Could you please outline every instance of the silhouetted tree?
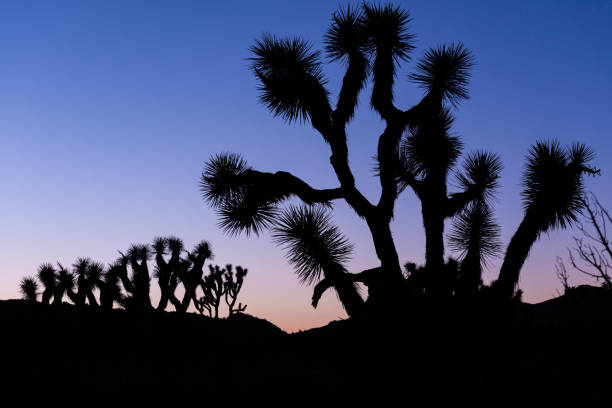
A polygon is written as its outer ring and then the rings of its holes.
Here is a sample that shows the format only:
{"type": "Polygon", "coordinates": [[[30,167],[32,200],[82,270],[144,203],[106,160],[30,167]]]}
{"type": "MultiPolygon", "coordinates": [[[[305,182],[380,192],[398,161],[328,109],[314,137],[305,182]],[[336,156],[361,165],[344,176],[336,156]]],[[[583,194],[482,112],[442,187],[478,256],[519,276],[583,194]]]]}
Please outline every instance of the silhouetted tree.
{"type": "Polygon", "coordinates": [[[101,280],[98,284],[100,291],[100,305],[103,309],[108,310],[112,309],[115,302],[125,307],[125,303],[120,284],[121,266],[115,263],[108,266],[108,269],[104,272],[101,280]]]}
{"type": "Polygon", "coordinates": [[[156,266],[154,276],[157,278],[161,293],[160,300],[156,310],[160,311],[164,311],[169,301],[170,282],[172,275],[172,271],[170,265],[164,258],[167,245],[167,239],[159,237],[154,239],[153,248],[155,255],[156,266]]]}
{"type": "Polygon", "coordinates": [[[102,278],[104,274],[104,265],[98,262],[91,261],[87,268],[87,273],[86,277],[87,281],[87,290],[86,294],[87,300],[89,305],[97,307],[99,306],[99,304],[94,293],[95,289],[103,290],[103,285],[102,278]]]}
{"type": "Polygon", "coordinates": [[[130,302],[132,307],[141,311],[146,311],[152,309],[150,297],[150,276],[148,270],[148,261],[150,258],[150,251],[148,245],[132,245],[129,249],[127,255],[132,272],[132,279],[133,295],[130,302]]]}
{"type": "MultiPolygon", "coordinates": [[[[335,109],[331,105],[321,65],[320,53],[312,50],[308,43],[300,39],[280,39],[266,35],[252,46],[252,70],[260,83],[261,101],[273,114],[291,122],[299,120],[308,121],[321,134],[331,151],[330,162],[340,185],[334,188],[316,190],[301,179],[287,172],[266,173],[251,168],[239,155],[221,154],[212,157],[203,170],[201,184],[204,197],[218,212],[222,228],[229,233],[259,233],[277,223],[281,218],[300,214],[279,212],[279,205],[291,197],[297,197],[307,205],[321,204],[328,205],[335,200],[343,199],[368,224],[380,266],[351,276],[352,281],[368,282],[369,302],[388,301],[396,298],[405,284],[390,227],[398,196],[406,185],[410,185],[423,201],[423,218],[426,225],[428,267],[434,272],[443,270],[443,220],[459,212],[498,176],[493,167],[484,179],[475,179],[464,191],[448,196],[446,192],[446,175],[459,154],[459,142],[448,134],[452,119],[446,104],[455,105],[467,96],[466,86],[472,61],[469,53],[462,45],[442,46],[429,51],[417,66],[418,71],[410,77],[425,89],[425,95],[419,103],[407,110],[398,109],[393,100],[393,87],[400,63],[409,59],[415,37],[408,31],[409,13],[391,5],[370,5],[363,3],[360,9],[348,7],[333,14],[331,25],[325,37],[326,52],[330,60],[341,62],[346,68],[335,109]],[[370,75],[372,79],[371,105],[385,123],[385,129],[378,139],[376,171],[382,189],[378,202],[372,203],[357,189],[352,171],[349,166],[346,128],[354,115],[360,91],[364,88],[370,75]],[[409,135],[404,144],[401,139],[407,130],[409,135]]],[[[339,277],[346,273],[338,268],[339,277]]],[[[495,164],[498,158],[489,156],[495,164]]]]}
{"type": "Polygon", "coordinates": [[[76,295],[74,291],[74,286],[75,286],[73,274],[69,271],[61,264],[58,261],[57,282],[53,302],[54,305],[62,304],[62,300],[65,293],[71,301],[76,304],[76,295]]]}
{"type": "Polygon", "coordinates": [[[236,313],[240,313],[245,311],[247,306],[240,303],[236,306],[237,298],[244,282],[244,278],[247,274],[248,270],[238,265],[234,276],[234,272],[232,264],[227,264],[225,269],[224,278],[224,286],[225,300],[228,307],[230,316],[236,313]]]}
{"type": "Polygon", "coordinates": [[[183,241],[179,238],[175,237],[169,237],[167,240],[168,249],[170,250],[170,258],[168,263],[168,267],[171,274],[168,283],[168,289],[167,291],[169,300],[173,305],[177,311],[181,308],[181,303],[176,296],[175,292],[178,285],[179,279],[183,275],[190,265],[180,257],[184,247],[183,241]]]}
{"type": "Polygon", "coordinates": [[[532,245],[542,233],[559,228],[563,229],[574,223],[585,206],[584,197],[583,174],[592,175],[599,173],[597,169],[589,166],[589,162],[594,158],[594,152],[588,147],[577,142],[564,149],[558,141],[547,142],[539,141],[530,150],[527,159],[527,165],[522,178],[523,191],[521,193],[523,201],[524,217],[508,246],[500,272],[499,277],[494,286],[501,296],[507,298],[512,297],[518,284],[520,271],[532,245]]]}
{"type": "MultiPolygon", "coordinates": [[[[179,308],[177,311],[185,313],[193,299],[194,303],[197,301],[196,294],[196,289],[202,284],[203,268],[206,261],[213,258],[212,250],[210,244],[206,241],[202,241],[194,247],[193,253],[187,252],[191,267],[182,269],[181,274],[181,280],[185,288],[185,292],[179,308]]],[[[186,266],[183,262],[182,266],[186,266]]]]}
{"type": "MultiPolygon", "coordinates": [[[[583,220],[578,222],[576,226],[581,235],[573,237],[575,245],[573,248],[568,248],[569,261],[573,268],[581,273],[594,279],[604,287],[612,289],[612,244],[609,239],[607,232],[612,224],[612,217],[609,212],[600,202],[595,194],[591,193],[584,196],[584,209],[583,220]]],[[[569,287],[568,282],[569,274],[566,269],[562,258],[557,257],[557,262],[555,266],[557,274],[563,285],[565,290],[569,287]]]]}
{"type": "Polygon", "coordinates": [[[89,265],[91,261],[89,258],[78,258],[75,264],[73,264],[74,270],[74,275],[76,279],[76,286],[77,290],[74,297],[74,301],[75,305],[80,306],[85,305],[89,288],[88,286],[90,282],[87,278],[87,273],[89,265]]]}
{"type": "Polygon", "coordinates": [[[53,266],[49,263],[44,263],[39,266],[37,274],[38,279],[42,284],[44,288],[41,301],[44,304],[49,304],[55,293],[56,289],[56,272],[53,266]]]}
{"type": "Polygon", "coordinates": [[[223,279],[227,269],[222,269],[217,265],[213,266],[209,264],[209,274],[204,277],[201,281],[201,287],[204,295],[199,299],[194,299],[194,303],[201,315],[205,309],[210,316],[216,319],[219,317],[219,306],[227,288],[224,284],[223,279]]]}
{"type": "Polygon", "coordinates": [[[26,277],[21,280],[20,285],[20,290],[24,299],[28,301],[35,302],[37,301],[38,285],[35,279],[31,277],[26,277]]]}

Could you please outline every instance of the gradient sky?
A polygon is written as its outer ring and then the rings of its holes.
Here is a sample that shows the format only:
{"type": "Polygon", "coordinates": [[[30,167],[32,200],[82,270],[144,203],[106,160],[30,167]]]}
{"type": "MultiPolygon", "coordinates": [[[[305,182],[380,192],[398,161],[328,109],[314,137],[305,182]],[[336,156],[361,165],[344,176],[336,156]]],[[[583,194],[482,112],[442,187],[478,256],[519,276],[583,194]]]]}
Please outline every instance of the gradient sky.
{"type": "MultiPolygon", "coordinates": [[[[251,165],[263,171],[288,170],[322,189],[338,185],[330,166],[328,147],[309,125],[289,125],[274,117],[257,101],[257,83],[248,68],[249,46],[266,31],[280,36],[300,36],[319,48],[331,15],[341,2],[322,1],[256,1],[208,2],[200,1],[6,1],[0,2],[0,216],[2,232],[0,236],[0,299],[17,298],[20,277],[33,274],[40,263],[59,261],[68,265],[81,255],[109,263],[132,243],[150,242],[154,236],[176,234],[190,247],[202,238],[212,242],[217,264],[234,263],[250,269],[240,300],[248,305],[247,312],[268,319],[289,332],[321,325],[345,315],[331,291],[326,293],[317,311],[310,306],[311,288],[300,285],[283,254],[267,237],[225,237],[218,228],[214,212],[201,200],[198,183],[203,163],[212,154],[224,151],[241,152],[251,165]]],[[[528,147],[538,139],[556,138],[564,142],[581,141],[593,146],[602,175],[586,182],[608,208],[612,208],[610,185],[612,146],[612,1],[467,2],[407,1],[398,3],[412,11],[412,30],[417,36],[416,58],[433,45],[462,41],[473,52],[477,61],[470,87],[471,98],[458,108],[455,130],[465,143],[466,150],[486,149],[500,153],[505,166],[496,210],[505,246],[522,218],[519,180],[528,147]]],[[[522,272],[521,284],[527,301],[535,302],[552,297],[560,286],[554,274],[555,255],[563,255],[571,241],[571,231],[546,234],[535,245],[522,272]]],[[[360,187],[372,201],[379,195],[377,181],[372,175],[373,155],[383,124],[369,108],[367,94],[362,94],[360,109],[349,129],[350,162],[360,187]]],[[[401,261],[424,262],[424,242],[419,203],[410,191],[400,196],[393,229],[401,261]]],[[[337,203],[334,219],[357,248],[348,268],[354,273],[377,264],[367,227],[343,203],[337,203]]],[[[397,79],[396,102],[405,109],[417,102],[423,93],[405,78],[414,64],[405,64],[397,79]]],[[[325,66],[334,101],[342,71],[339,64],[325,66]]],[[[484,273],[486,282],[497,276],[499,260],[484,273]]],[[[573,284],[582,279],[573,274],[573,284]]]]}

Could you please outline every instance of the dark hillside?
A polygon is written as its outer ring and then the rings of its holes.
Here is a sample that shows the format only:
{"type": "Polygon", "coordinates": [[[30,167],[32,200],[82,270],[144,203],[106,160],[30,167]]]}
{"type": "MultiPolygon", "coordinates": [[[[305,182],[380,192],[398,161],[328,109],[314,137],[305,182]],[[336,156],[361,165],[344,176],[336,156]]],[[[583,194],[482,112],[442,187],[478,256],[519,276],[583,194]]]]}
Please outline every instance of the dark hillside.
{"type": "Polygon", "coordinates": [[[516,304],[512,307],[455,304],[437,308],[424,304],[413,304],[402,318],[398,314],[333,322],[324,327],[288,335],[269,322],[247,315],[217,320],[193,314],[155,313],[141,314],[76,307],[66,304],[54,307],[14,300],[0,302],[0,320],[5,353],[2,369],[11,386],[36,385],[37,389],[74,388],[118,393],[156,390],[170,394],[180,391],[208,392],[212,390],[237,393],[244,396],[253,394],[296,393],[312,397],[326,394],[422,398],[432,400],[489,400],[504,396],[504,400],[521,402],[534,392],[546,400],[569,397],[588,399],[608,398],[610,384],[612,301],[609,293],[596,288],[580,287],[562,297],[534,305],[516,304]]]}

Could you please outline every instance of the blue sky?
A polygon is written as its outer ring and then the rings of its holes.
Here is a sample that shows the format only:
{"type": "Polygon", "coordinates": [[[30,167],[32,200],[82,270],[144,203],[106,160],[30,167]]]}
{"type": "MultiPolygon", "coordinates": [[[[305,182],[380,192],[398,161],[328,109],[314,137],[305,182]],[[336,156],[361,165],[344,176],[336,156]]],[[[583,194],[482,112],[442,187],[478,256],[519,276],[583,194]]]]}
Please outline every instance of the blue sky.
{"type": "MultiPolygon", "coordinates": [[[[201,1],[8,1],[0,3],[0,159],[1,217],[0,298],[18,297],[17,284],[22,276],[33,273],[39,263],[58,260],[68,265],[81,255],[108,262],[133,242],[148,242],[157,235],[177,234],[190,246],[204,238],[212,242],[217,264],[236,263],[250,268],[243,295],[251,313],[265,317],[289,330],[315,326],[345,315],[330,292],[316,311],[309,306],[311,288],[301,287],[281,252],[265,235],[259,238],[225,237],[217,227],[215,214],[199,197],[198,178],[206,158],[221,151],[239,152],[258,170],[288,170],[321,188],[337,185],[329,165],[329,149],[309,125],[288,125],[258,104],[256,80],[248,68],[249,46],[266,31],[279,36],[301,36],[319,49],[332,12],[345,2],[234,1],[217,4],[201,1]]],[[[539,139],[557,138],[563,142],[581,141],[595,148],[602,175],[586,183],[610,209],[612,202],[609,181],[612,127],[612,1],[468,2],[409,1],[396,3],[410,10],[418,45],[412,57],[419,58],[427,48],[443,43],[462,42],[473,52],[477,62],[470,86],[471,99],[458,107],[455,130],[465,143],[465,150],[486,149],[499,153],[505,165],[496,209],[505,246],[521,220],[519,179],[529,145],[539,139]]],[[[384,125],[368,107],[368,95],[363,93],[356,119],[349,128],[350,161],[360,188],[372,199],[378,195],[377,183],[371,172],[376,141],[384,125]]],[[[554,277],[553,262],[571,243],[571,231],[550,233],[535,244],[520,281],[528,301],[550,298],[560,286],[554,277]]],[[[409,191],[400,198],[393,228],[402,262],[423,260],[424,241],[418,200],[409,191]]],[[[366,226],[342,203],[337,204],[334,218],[357,248],[350,266],[354,272],[377,264],[366,226]]],[[[406,109],[419,100],[422,92],[405,78],[414,64],[408,62],[397,77],[396,102],[406,109]]],[[[332,96],[337,92],[343,67],[332,63],[324,66],[332,96]]],[[[496,277],[499,261],[485,273],[485,281],[496,277]]]]}

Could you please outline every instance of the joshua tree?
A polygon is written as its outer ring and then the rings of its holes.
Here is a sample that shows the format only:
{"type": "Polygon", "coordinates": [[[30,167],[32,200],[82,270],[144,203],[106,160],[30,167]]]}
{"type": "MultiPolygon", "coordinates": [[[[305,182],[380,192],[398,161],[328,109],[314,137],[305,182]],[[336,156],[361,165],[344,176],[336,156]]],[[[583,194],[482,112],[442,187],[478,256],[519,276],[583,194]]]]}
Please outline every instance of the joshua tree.
{"type": "Polygon", "coordinates": [[[221,268],[217,265],[213,266],[209,264],[209,274],[201,280],[201,285],[203,292],[203,297],[196,301],[194,298],[194,303],[201,314],[202,314],[205,308],[208,312],[209,316],[213,317],[217,320],[219,313],[218,315],[219,306],[227,288],[224,284],[223,278],[227,271],[221,268]]]}
{"type": "Polygon", "coordinates": [[[236,313],[240,313],[246,310],[247,306],[240,303],[236,306],[237,297],[242,287],[244,280],[244,278],[247,274],[248,270],[237,265],[235,276],[232,265],[228,263],[224,276],[224,284],[225,300],[228,306],[230,316],[236,313]]]}
{"type": "Polygon", "coordinates": [[[55,293],[57,284],[56,279],[56,272],[53,266],[49,263],[44,263],[39,266],[37,275],[38,279],[42,284],[44,288],[41,301],[44,304],[50,304],[51,300],[55,293]]]}
{"type": "Polygon", "coordinates": [[[26,277],[21,280],[20,285],[20,290],[24,299],[31,302],[36,302],[37,300],[38,285],[35,278],[30,277],[26,277]]]}
{"type": "Polygon", "coordinates": [[[192,267],[183,269],[181,280],[185,288],[185,292],[180,307],[177,311],[185,313],[193,299],[194,303],[197,301],[196,294],[196,288],[202,284],[203,268],[206,261],[213,258],[213,254],[211,249],[211,245],[206,241],[202,241],[194,247],[193,253],[188,252],[188,257],[192,267]]]}
{"type": "MultiPolygon", "coordinates": [[[[441,270],[443,262],[443,219],[461,210],[498,176],[492,172],[486,179],[476,179],[463,191],[447,197],[445,176],[458,155],[458,142],[447,135],[451,120],[446,104],[455,105],[467,96],[466,85],[472,60],[468,52],[460,45],[437,48],[428,52],[411,78],[425,88],[425,96],[412,108],[403,111],[393,103],[393,87],[400,63],[409,59],[414,37],[408,30],[409,12],[390,5],[369,5],[364,3],[359,11],[349,7],[334,13],[331,25],[325,37],[327,55],[331,61],[340,61],[346,69],[335,107],[332,107],[322,70],[319,52],[312,51],[308,43],[300,39],[278,39],[267,34],[252,47],[252,70],[260,83],[261,100],[273,113],[289,122],[301,120],[310,122],[331,148],[330,162],[339,182],[338,186],[326,189],[315,189],[301,179],[287,172],[266,173],[252,169],[239,155],[221,154],[212,157],[203,170],[201,184],[204,197],[219,213],[221,226],[228,232],[260,233],[291,213],[279,212],[278,207],[283,201],[295,196],[308,205],[321,204],[328,205],[335,200],[344,200],[368,224],[380,266],[351,276],[353,280],[369,283],[369,302],[388,301],[395,299],[404,281],[390,226],[395,210],[395,203],[404,186],[410,185],[422,199],[427,232],[428,268],[441,270]],[[346,127],[353,118],[359,95],[370,75],[372,79],[371,106],[386,123],[385,129],[378,139],[376,168],[382,191],[377,202],[370,202],[357,188],[349,165],[346,127]],[[433,164],[442,166],[435,169],[419,159],[423,153],[445,156],[433,164]],[[435,151],[436,143],[426,141],[427,136],[447,144],[441,147],[444,152],[435,151]],[[410,130],[408,141],[401,143],[405,130],[410,130]]],[[[338,275],[346,273],[338,267],[338,275]]]]}
{"type": "Polygon", "coordinates": [[[174,305],[177,310],[182,306],[174,294],[178,283],[180,256],[183,249],[183,242],[178,238],[172,236],[167,238],[155,238],[153,246],[155,253],[156,266],[155,275],[157,277],[161,292],[160,302],[155,310],[161,311],[165,310],[169,301],[174,305]],[[168,262],[164,258],[167,247],[170,251],[171,256],[168,262]]]}
{"type": "Polygon", "coordinates": [[[156,310],[161,311],[165,310],[169,300],[169,290],[172,271],[168,263],[164,258],[168,239],[159,237],[154,239],[153,248],[155,252],[155,262],[156,260],[155,277],[157,278],[161,293],[160,300],[156,310]]]}
{"type": "Polygon", "coordinates": [[[87,274],[89,266],[91,260],[88,258],[78,258],[75,264],[73,264],[74,270],[74,275],[76,278],[76,283],[77,291],[74,297],[74,301],[75,305],[80,306],[86,305],[85,304],[89,290],[88,286],[90,282],[87,278],[87,274]]]}
{"type": "Polygon", "coordinates": [[[575,222],[585,205],[584,197],[583,174],[594,175],[600,171],[588,165],[594,157],[594,152],[583,144],[575,143],[564,149],[558,141],[548,142],[538,141],[530,150],[527,159],[527,165],[522,178],[523,189],[522,193],[524,217],[508,246],[498,279],[494,286],[502,297],[508,298],[512,296],[518,283],[521,268],[533,244],[542,233],[559,228],[563,229],[575,222]]]}
{"type": "Polygon", "coordinates": [[[180,238],[174,237],[169,237],[167,240],[168,249],[170,250],[170,258],[168,265],[171,275],[168,283],[168,287],[167,291],[169,300],[175,308],[175,310],[179,310],[181,303],[175,295],[175,291],[178,285],[179,276],[183,276],[190,265],[184,260],[180,256],[184,248],[183,242],[180,238]]]}
{"type": "Polygon", "coordinates": [[[105,288],[102,278],[104,275],[104,267],[101,263],[93,261],[89,263],[87,270],[87,290],[86,294],[89,305],[94,306],[99,306],[98,302],[95,296],[94,291],[97,287],[101,293],[105,288]]]}
{"type": "Polygon", "coordinates": [[[98,286],[100,289],[100,305],[103,309],[108,310],[112,309],[115,302],[119,303],[120,305],[124,306],[124,298],[121,289],[120,284],[121,266],[116,264],[111,264],[108,269],[104,272],[101,280],[99,281],[98,286]]]}
{"type": "Polygon", "coordinates": [[[76,304],[76,295],[74,291],[74,278],[73,274],[68,271],[62,264],[58,263],[57,281],[56,290],[54,294],[53,304],[57,305],[62,303],[63,296],[66,294],[72,302],[76,304]]]}
{"type": "Polygon", "coordinates": [[[150,258],[150,251],[148,245],[132,245],[129,249],[127,255],[132,271],[132,281],[133,295],[130,303],[132,307],[138,310],[150,310],[152,307],[150,299],[150,276],[147,262],[150,258]]]}

